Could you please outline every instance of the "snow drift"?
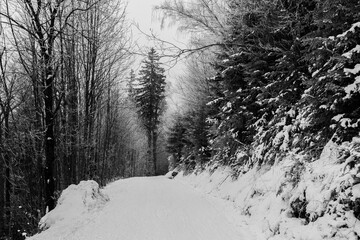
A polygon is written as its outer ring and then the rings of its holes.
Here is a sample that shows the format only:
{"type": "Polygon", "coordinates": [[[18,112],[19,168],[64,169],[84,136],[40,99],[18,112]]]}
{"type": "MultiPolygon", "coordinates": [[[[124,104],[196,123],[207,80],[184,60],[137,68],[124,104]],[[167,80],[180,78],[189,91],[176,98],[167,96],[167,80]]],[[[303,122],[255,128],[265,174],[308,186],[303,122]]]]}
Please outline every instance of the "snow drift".
{"type": "Polygon", "coordinates": [[[77,185],[71,185],[63,191],[59,199],[58,200],[57,205],[53,210],[49,212],[40,220],[39,227],[41,230],[45,230],[49,228],[62,221],[67,222],[77,219],[86,213],[90,212],[96,209],[103,207],[106,202],[109,201],[109,197],[100,190],[99,185],[94,181],[91,180],[87,181],[82,181],[77,185]]]}

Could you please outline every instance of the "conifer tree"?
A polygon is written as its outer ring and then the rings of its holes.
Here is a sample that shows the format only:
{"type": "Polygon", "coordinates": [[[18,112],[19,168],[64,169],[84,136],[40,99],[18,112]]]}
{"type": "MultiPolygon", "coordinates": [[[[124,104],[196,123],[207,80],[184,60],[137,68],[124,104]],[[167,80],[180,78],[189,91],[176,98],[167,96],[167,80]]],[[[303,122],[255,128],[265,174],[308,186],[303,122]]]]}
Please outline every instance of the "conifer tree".
{"type": "Polygon", "coordinates": [[[144,128],[146,132],[148,143],[148,170],[150,174],[156,174],[156,166],[157,158],[156,154],[157,146],[157,141],[159,133],[158,129],[161,115],[164,109],[165,87],[165,81],[164,68],[161,68],[160,57],[156,52],[154,48],[151,48],[146,59],[143,61],[143,65],[139,73],[139,77],[136,86],[134,86],[134,99],[144,128]]]}
{"type": "Polygon", "coordinates": [[[174,158],[176,163],[178,163],[183,155],[183,149],[185,145],[185,134],[186,130],[181,118],[178,118],[175,123],[170,129],[168,135],[166,148],[168,153],[172,154],[174,158]]]}

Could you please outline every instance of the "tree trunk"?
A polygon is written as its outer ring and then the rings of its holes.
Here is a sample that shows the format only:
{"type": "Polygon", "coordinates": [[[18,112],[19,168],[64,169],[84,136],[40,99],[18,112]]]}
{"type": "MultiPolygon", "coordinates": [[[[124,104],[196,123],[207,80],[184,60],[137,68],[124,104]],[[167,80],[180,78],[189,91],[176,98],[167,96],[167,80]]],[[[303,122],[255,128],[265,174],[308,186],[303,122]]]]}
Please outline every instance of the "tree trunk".
{"type": "MultiPolygon", "coordinates": [[[[35,126],[35,130],[40,132],[43,128],[42,115],[42,106],[43,106],[40,95],[41,88],[39,80],[39,63],[36,50],[34,37],[30,36],[29,37],[31,45],[31,73],[30,77],[32,82],[33,100],[35,111],[35,120],[34,124],[35,126]]],[[[44,193],[44,181],[43,150],[43,141],[37,138],[34,138],[35,144],[35,155],[37,172],[39,177],[37,182],[38,184],[37,188],[38,190],[38,205],[41,210],[39,215],[44,215],[45,211],[45,205],[43,201],[44,193]]]]}
{"type": "Polygon", "coordinates": [[[53,91],[53,87],[55,77],[55,73],[51,65],[51,57],[52,49],[50,48],[46,54],[46,50],[42,49],[42,56],[44,61],[45,67],[45,75],[42,75],[44,89],[43,93],[45,112],[45,133],[44,137],[45,153],[45,168],[44,172],[45,186],[45,205],[47,210],[50,211],[55,207],[55,180],[54,176],[55,152],[54,126],[54,111],[53,107],[54,101],[53,91]]]}
{"type": "MultiPolygon", "coordinates": [[[[77,174],[78,154],[78,146],[77,142],[78,126],[78,108],[77,87],[77,86],[75,74],[73,71],[73,76],[70,80],[69,89],[70,87],[70,99],[69,103],[70,113],[69,119],[70,131],[70,160],[71,182],[75,184],[77,183],[77,174]]],[[[75,66],[73,70],[75,71],[75,66]]]]}
{"type": "Polygon", "coordinates": [[[136,167],[136,157],[137,153],[135,149],[131,149],[131,176],[134,177],[136,173],[135,169],[136,167]]]}
{"type": "MultiPolygon", "coordinates": [[[[10,223],[11,219],[11,195],[10,168],[11,164],[10,163],[10,157],[8,147],[6,147],[4,156],[5,172],[5,231],[5,235],[9,236],[11,232],[11,227],[10,223]]],[[[6,144],[9,144],[9,140],[10,136],[9,127],[10,103],[8,103],[4,111],[4,137],[6,144]]]]}
{"type": "MultiPolygon", "coordinates": [[[[75,57],[76,49],[75,36],[75,32],[72,28],[72,31],[66,33],[72,37],[64,41],[66,56],[64,60],[65,61],[64,65],[66,66],[64,79],[66,77],[67,93],[67,107],[63,107],[67,110],[67,121],[66,125],[67,133],[67,147],[68,151],[66,157],[66,167],[65,171],[66,179],[67,186],[71,184],[77,183],[77,174],[78,152],[78,144],[77,140],[78,128],[78,88],[76,72],[76,55],[75,57]]],[[[72,23],[74,26],[74,19],[72,19],[72,23]]]]}
{"type": "Polygon", "coordinates": [[[147,175],[150,176],[155,174],[152,172],[154,168],[153,167],[153,161],[152,156],[153,158],[152,147],[152,133],[150,130],[148,133],[148,141],[147,158],[146,167],[147,175]]]}
{"type": "Polygon", "coordinates": [[[152,142],[152,155],[153,167],[154,175],[158,174],[157,173],[157,134],[155,129],[152,134],[153,137],[152,142]]]}
{"type": "Polygon", "coordinates": [[[4,99],[0,99],[1,105],[1,110],[3,117],[3,129],[0,122],[1,133],[0,134],[1,159],[0,167],[1,181],[0,180],[1,188],[0,186],[1,192],[1,207],[0,211],[1,213],[0,217],[3,224],[0,227],[4,226],[3,227],[3,232],[5,236],[10,236],[11,224],[10,225],[11,217],[11,209],[10,211],[11,203],[11,193],[10,170],[11,165],[10,162],[10,158],[9,141],[10,137],[9,120],[11,109],[11,103],[12,97],[7,85],[7,80],[5,76],[4,64],[2,58],[3,56],[1,52],[0,58],[1,80],[2,88],[4,95],[4,99]]]}
{"type": "Polygon", "coordinates": [[[55,151],[54,128],[54,123],[53,100],[53,83],[54,77],[53,72],[51,67],[48,67],[46,73],[45,88],[44,92],[45,114],[45,123],[46,127],[45,134],[45,169],[44,173],[46,190],[45,203],[47,210],[52,210],[55,206],[55,195],[54,197],[55,189],[54,169],[55,157],[55,151]]]}
{"type": "Polygon", "coordinates": [[[68,88],[67,87],[69,72],[69,68],[70,64],[69,62],[70,54],[66,50],[66,40],[67,40],[64,36],[63,32],[59,32],[60,50],[60,68],[59,75],[60,79],[58,88],[66,98],[64,99],[55,99],[61,108],[60,118],[55,124],[55,132],[57,132],[61,135],[60,141],[63,142],[61,150],[57,152],[58,157],[63,160],[58,164],[58,168],[56,170],[57,174],[56,179],[58,179],[57,184],[57,189],[63,189],[71,184],[71,176],[70,163],[71,159],[69,155],[70,155],[69,144],[70,133],[69,126],[67,119],[69,108],[68,110],[66,96],[68,88]]]}
{"type": "MultiPolygon", "coordinates": [[[[57,33],[55,29],[57,23],[59,10],[62,3],[62,1],[56,1],[53,6],[49,1],[49,8],[39,8],[38,11],[35,11],[31,1],[25,1],[26,8],[32,20],[32,25],[37,42],[39,45],[39,51],[41,58],[41,63],[39,64],[41,68],[41,81],[43,89],[43,99],[45,111],[44,123],[45,125],[44,144],[45,152],[45,167],[44,171],[45,189],[45,206],[48,211],[52,210],[55,206],[55,181],[54,174],[55,152],[54,125],[54,108],[53,110],[54,98],[53,93],[55,76],[56,70],[53,68],[55,56],[54,51],[54,44],[57,37],[57,33]],[[48,16],[48,25],[42,23],[42,17],[48,16]],[[41,12],[41,10],[46,11],[50,12],[41,12]]],[[[38,5],[43,2],[38,1],[38,5]]]]}
{"type": "MultiPolygon", "coordinates": [[[[5,165],[3,160],[1,160],[0,165],[0,234],[0,239],[2,238],[4,233],[5,233],[5,191],[5,173],[4,168],[5,170],[5,165]]],[[[2,125],[0,122],[0,148],[3,149],[2,132],[2,125]]]]}

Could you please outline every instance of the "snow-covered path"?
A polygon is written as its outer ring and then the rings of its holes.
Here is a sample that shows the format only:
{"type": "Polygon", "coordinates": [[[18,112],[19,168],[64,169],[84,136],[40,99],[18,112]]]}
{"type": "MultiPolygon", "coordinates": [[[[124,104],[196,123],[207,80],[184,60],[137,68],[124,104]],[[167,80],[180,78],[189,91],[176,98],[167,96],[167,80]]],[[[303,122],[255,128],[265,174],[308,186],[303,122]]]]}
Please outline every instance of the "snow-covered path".
{"type": "Polygon", "coordinates": [[[145,240],[239,240],[244,239],[235,225],[229,222],[225,215],[220,211],[221,207],[216,205],[215,201],[209,201],[208,196],[200,193],[189,186],[176,181],[170,180],[164,177],[153,177],[151,178],[134,178],[118,181],[111,184],[105,188],[104,192],[109,195],[110,199],[103,208],[81,216],[77,220],[69,222],[63,221],[63,223],[55,225],[46,231],[31,238],[31,240],[145,240]]]}

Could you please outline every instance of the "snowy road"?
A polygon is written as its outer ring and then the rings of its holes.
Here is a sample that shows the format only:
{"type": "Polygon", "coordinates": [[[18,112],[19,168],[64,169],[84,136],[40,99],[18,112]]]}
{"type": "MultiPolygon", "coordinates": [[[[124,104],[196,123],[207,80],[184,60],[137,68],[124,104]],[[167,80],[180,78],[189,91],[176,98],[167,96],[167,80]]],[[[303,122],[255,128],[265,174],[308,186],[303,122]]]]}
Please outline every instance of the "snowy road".
{"type": "Polygon", "coordinates": [[[230,223],[215,202],[208,200],[208,196],[197,192],[189,186],[173,180],[170,180],[164,177],[155,177],[151,178],[132,178],[115,182],[107,186],[104,191],[109,195],[110,199],[102,209],[93,212],[74,221],[57,225],[34,237],[30,240],[152,240],[239,240],[244,239],[234,224],[230,223]]]}

